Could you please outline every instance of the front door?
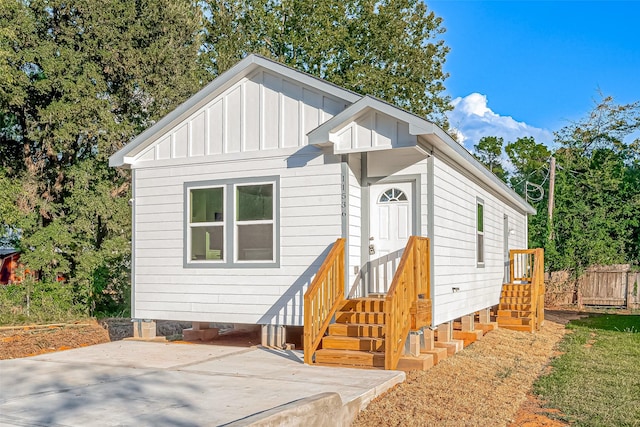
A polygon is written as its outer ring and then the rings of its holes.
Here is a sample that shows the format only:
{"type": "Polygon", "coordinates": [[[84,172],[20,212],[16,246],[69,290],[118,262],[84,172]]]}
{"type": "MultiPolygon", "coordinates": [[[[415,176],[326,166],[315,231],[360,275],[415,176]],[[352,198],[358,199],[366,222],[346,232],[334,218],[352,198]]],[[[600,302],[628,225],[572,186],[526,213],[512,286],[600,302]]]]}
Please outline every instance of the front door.
{"type": "Polygon", "coordinates": [[[370,186],[370,218],[369,257],[370,261],[374,260],[404,248],[413,230],[413,194],[411,182],[400,182],[402,183],[376,184],[370,186]]]}

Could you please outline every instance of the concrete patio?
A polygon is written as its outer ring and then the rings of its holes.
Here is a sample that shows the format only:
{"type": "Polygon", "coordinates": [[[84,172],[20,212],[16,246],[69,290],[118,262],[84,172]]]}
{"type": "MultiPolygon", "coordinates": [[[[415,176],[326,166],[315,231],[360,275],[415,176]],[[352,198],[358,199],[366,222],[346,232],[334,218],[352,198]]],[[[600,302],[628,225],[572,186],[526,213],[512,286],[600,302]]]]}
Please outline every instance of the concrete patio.
{"type": "Polygon", "coordinates": [[[303,365],[301,351],[285,351],[256,347],[245,348],[228,346],[129,341],[119,341],[88,347],[26,358],[0,361],[0,425],[13,426],[164,426],[267,425],[347,425],[372,399],[406,378],[403,372],[322,367],[303,365]]]}

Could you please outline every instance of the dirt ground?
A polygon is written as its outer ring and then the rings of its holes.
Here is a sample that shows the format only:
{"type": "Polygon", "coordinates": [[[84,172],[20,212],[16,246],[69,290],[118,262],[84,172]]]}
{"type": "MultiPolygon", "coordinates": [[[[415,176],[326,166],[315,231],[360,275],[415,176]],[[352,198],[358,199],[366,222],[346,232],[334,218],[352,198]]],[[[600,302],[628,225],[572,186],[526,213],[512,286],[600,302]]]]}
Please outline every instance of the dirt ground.
{"type": "Polygon", "coordinates": [[[0,360],[24,357],[98,344],[110,341],[108,332],[94,320],[88,320],[83,322],[68,324],[36,325],[30,326],[4,327],[0,328],[0,360]]]}
{"type": "MultiPolygon", "coordinates": [[[[547,407],[530,393],[533,382],[545,368],[550,358],[556,354],[554,348],[564,333],[564,324],[583,315],[570,310],[548,310],[546,314],[546,323],[540,332],[531,334],[500,329],[491,332],[482,339],[427,371],[409,373],[406,381],[375,400],[356,419],[353,426],[460,426],[557,427],[567,425],[552,418],[555,411],[547,407]]],[[[0,328],[0,360],[29,356],[118,340],[133,335],[130,319],[104,319],[99,323],[93,320],[70,324],[10,327],[0,328]]],[[[191,325],[175,322],[158,322],[158,334],[169,337],[181,333],[182,329],[191,325]]]]}
{"type": "Polygon", "coordinates": [[[555,346],[565,333],[564,325],[572,319],[582,317],[577,311],[552,310],[548,312],[545,324],[539,332],[532,334],[501,329],[490,332],[480,340],[427,371],[408,373],[406,382],[397,386],[371,403],[365,411],[361,412],[353,426],[462,426],[557,427],[567,425],[552,418],[558,412],[547,408],[531,392],[533,382],[544,370],[552,356],[557,355],[555,346]]]}

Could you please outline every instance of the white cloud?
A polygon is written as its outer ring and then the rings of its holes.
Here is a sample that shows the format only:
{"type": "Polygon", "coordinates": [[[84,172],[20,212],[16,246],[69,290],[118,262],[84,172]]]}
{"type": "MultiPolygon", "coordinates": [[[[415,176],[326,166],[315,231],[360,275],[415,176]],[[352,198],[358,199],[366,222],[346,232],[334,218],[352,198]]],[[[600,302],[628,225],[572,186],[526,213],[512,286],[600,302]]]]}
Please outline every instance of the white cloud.
{"type": "Polygon", "coordinates": [[[447,114],[454,134],[458,141],[471,151],[474,145],[484,136],[493,136],[502,137],[506,143],[514,141],[518,138],[531,136],[537,141],[551,146],[553,139],[553,133],[548,130],[531,126],[524,122],[518,122],[511,117],[497,114],[488,107],[487,97],[479,93],[473,93],[467,96],[455,98],[452,102],[454,109],[447,114]]]}

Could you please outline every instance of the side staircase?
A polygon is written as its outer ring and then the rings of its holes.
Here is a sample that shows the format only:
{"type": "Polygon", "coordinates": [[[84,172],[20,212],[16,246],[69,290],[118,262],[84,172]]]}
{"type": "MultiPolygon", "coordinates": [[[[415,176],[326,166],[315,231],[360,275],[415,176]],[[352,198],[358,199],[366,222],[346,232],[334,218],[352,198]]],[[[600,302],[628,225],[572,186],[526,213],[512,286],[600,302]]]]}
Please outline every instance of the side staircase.
{"type": "Polygon", "coordinates": [[[533,249],[529,250],[510,250],[510,283],[503,285],[499,304],[496,319],[500,328],[522,331],[533,332],[539,330],[544,321],[544,255],[542,249],[533,249]]]}
{"type": "Polygon", "coordinates": [[[535,323],[532,308],[532,295],[531,284],[506,284],[503,285],[496,319],[500,328],[522,331],[533,332],[535,323]]]}

